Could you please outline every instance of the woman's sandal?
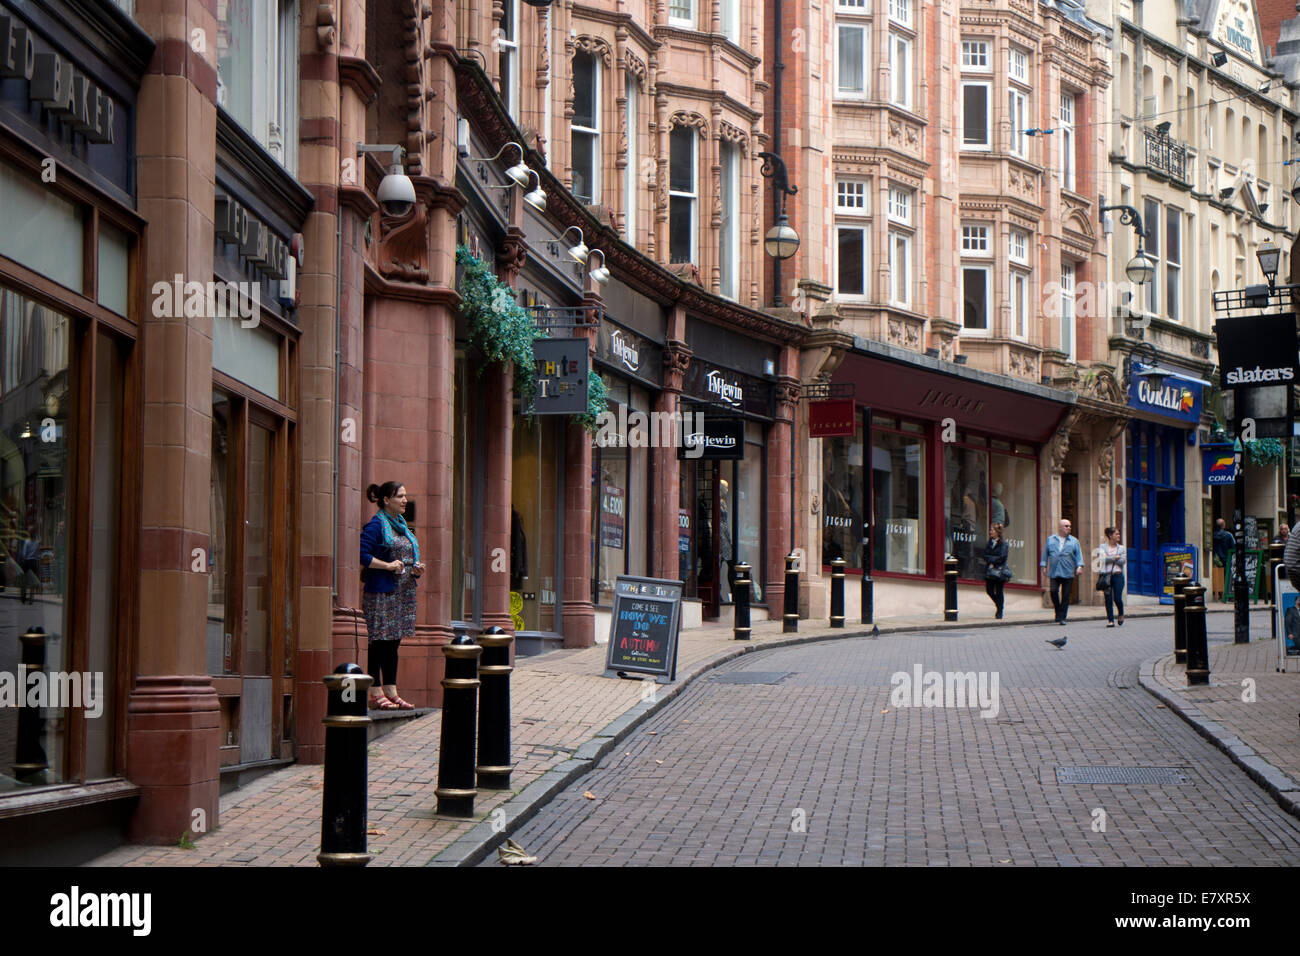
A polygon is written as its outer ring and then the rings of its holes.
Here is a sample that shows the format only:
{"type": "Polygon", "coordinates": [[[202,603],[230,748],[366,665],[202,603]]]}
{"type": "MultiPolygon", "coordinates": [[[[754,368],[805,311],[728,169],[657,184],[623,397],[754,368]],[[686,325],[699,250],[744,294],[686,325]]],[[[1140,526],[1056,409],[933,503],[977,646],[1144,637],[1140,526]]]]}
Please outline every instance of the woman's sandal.
{"type": "Polygon", "coordinates": [[[385,695],[371,695],[369,703],[370,709],[383,710],[394,710],[401,709],[398,704],[391,700],[385,695]]]}
{"type": "Polygon", "coordinates": [[[398,709],[407,710],[414,710],[416,706],[406,701],[399,696],[394,696],[396,697],[390,698],[391,702],[395,704],[398,709]]]}

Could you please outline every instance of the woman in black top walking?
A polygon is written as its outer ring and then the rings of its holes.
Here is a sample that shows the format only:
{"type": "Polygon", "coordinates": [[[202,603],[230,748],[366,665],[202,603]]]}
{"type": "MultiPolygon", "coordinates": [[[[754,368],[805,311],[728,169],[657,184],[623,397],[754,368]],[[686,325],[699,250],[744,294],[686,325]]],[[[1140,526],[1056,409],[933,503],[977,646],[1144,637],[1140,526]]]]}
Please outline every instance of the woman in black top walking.
{"type": "Polygon", "coordinates": [[[1006,566],[1009,553],[1009,545],[1003,536],[1004,526],[1000,523],[996,523],[991,526],[989,539],[983,555],[986,565],[986,591],[995,604],[996,611],[995,618],[999,619],[1003,618],[1004,602],[1004,586],[1010,575],[1006,566]]]}

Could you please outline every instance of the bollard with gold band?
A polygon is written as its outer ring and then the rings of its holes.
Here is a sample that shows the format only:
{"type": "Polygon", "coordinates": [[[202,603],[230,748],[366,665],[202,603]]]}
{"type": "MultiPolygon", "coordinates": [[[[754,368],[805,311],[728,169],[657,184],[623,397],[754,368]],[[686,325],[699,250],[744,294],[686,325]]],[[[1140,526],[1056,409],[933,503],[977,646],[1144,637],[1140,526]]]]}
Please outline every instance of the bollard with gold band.
{"type": "Polygon", "coordinates": [[[842,558],[837,557],[831,561],[830,628],[843,628],[845,624],[844,592],[845,582],[845,569],[847,562],[842,558]]]}
{"type": "Polygon", "coordinates": [[[479,636],[479,643],[483,648],[478,672],[481,684],[478,712],[478,744],[477,785],[479,789],[510,790],[510,777],[512,770],[510,744],[510,677],[513,667],[510,663],[510,647],[514,637],[500,626],[492,626],[479,636]]]}
{"type": "Polygon", "coordinates": [[[479,682],[478,675],[478,659],[483,650],[465,631],[458,631],[455,638],[442,648],[446,659],[446,675],[441,682],[444,690],[436,793],[438,814],[462,817],[472,816],[476,790],[476,716],[479,682]]]}
{"type": "Polygon", "coordinates": [[[1186,676],[1189,685],[1204,685],[1209,683],[1209,669],[1204,597],[1205,589],[1202,585],[1192,584],[1183,589],[1186,602],[1184,610],[1187,648],[1186,659],[1186,676]]]}
{"type": "Polygon", "coordinates": [[[751,636],[751,620],[750,616],[751,606],[751,567],[743,561],[735,565],[734,569],[736,578],[733,588],[734,616],[733,635],[735,640],[749,640],[751,636]]]}
{"type": "Polygon", "coordinates": [[[1173,599],[1174,611],[1173,618],[1175,659],[1177,663],[1186,663],[1186,623],[1185,614],[1186,600],[1185,589],[1194,580],[1189,576],[1181,574],[1173,578],[1173,599]]]}
{"type": "Polygon", "coordinates": [[[368,731],[372,722],[367,710],[370,685],[373,679],[354,663],[345,663],[323,678],[327,691],[327,714],[323,719],[325,729],[325,750],[322,801],[321,851],[316,857],[321,867],[365,866],[373,857],[367,852],[368,772],[368,731]]]}
{"type": "Polygon", "coordinates": [[[792,552],[785,557],[785,578],[783,624],[783,633],[797,633],[799,617],[798,609],[799,585],[798,555],[792,552]]]}
{"type": "Polygon", "coordinates": [[[944,620],[948,622],[954,622],[958,620],[958,591],[957,587],[959,559],[950,554],[945,557],[944,564],[945,569],[944,608],[944,620]]]}
{"type": "Polygon", "coordinates": [[[34,626],[20,636],[21,650],[21,669],[22,679],[19,683],[15,757],[12,767],[14,777],[23,782],[42,773],[48,768],[48,759],[42,745],[44,733],[44,720],[40,707],[26,705],[27,675],[40,674],[44,671],[47,636],[42,627],[34,626]]]}

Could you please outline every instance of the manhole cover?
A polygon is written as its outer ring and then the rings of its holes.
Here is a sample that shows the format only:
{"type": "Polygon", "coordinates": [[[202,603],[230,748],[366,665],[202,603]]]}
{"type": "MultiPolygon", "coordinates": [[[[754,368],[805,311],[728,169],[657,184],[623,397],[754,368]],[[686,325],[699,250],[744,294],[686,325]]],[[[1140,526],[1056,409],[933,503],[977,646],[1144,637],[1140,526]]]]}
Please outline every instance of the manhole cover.
{"type": "Polygon", "coordinates": [[[1171,767],[1117,767],[1095,766],[1065,766],[1056,768],[1057,783],[1064,785],[1184,785],[1190,781],[1185,768],[1171,767]]]}
{"type": "Polygon", "coordinates": [[[710,678],[714,682],[737,684],[776,684],[791,676],[792,672],[735,671],[710,678]]]}

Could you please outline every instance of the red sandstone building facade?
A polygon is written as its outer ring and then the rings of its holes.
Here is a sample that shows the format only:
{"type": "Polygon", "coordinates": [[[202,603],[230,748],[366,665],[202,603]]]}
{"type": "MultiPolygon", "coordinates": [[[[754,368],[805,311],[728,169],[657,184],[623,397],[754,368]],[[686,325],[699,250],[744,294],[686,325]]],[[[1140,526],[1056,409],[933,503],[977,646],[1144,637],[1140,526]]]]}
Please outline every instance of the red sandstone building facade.
{"type": "Polygon", "coordinates": [[[402,645],[400,684],[408,700],[438,706],[443,646],[456,631],[501,626],[517,633],[520,652],[591,645],[607,631],[611,584],[620,573],[686,580],[688,623],[723,613],[738,562],[751,565],[760,603],[781,610],[783,558],[791,548],[793,439],[807,323],[760,309],[765,213],[759,155],[766,147],[760,6],[683,0],[649,6],[373,3],[182,6],[96,0],[43,0],[0,12],[0,25],[31,58],[9,64],[0,116],[0,196],[19,221],[0,242],[4,540],[4,670],[41,655],[47,669],[105,674],[102,713],[57,703],[0,714],[0,743],[14,758],[0,770],[0,830],[11,859],[79,860],[123,838],[168,843],[219,824],[218,795],[289,761],[323,759],[324,673],[365,654],[358,557],[366,485],[393,479],[406,484],[425,563],[415,637],[402,645]],[[529,415],[515,395],[513,370],[485,359],[462,305],[458,246],[491,268],[538,327],[583,349],[615,415],[692,413],[732,437],[735,454],[694,459],[677,448],[599,441],[572,416],[529,415]],[[394,148],[417,197],[410,213],[390,216],[376,200],[394,148]],[[79,77],[94,95],[74,98],[59,83],[79,77]],[[579,231],[591,254],[584,265],[569,255],[579,231]],[[526,190],[505,174],[523,161],[526,190]]]}

